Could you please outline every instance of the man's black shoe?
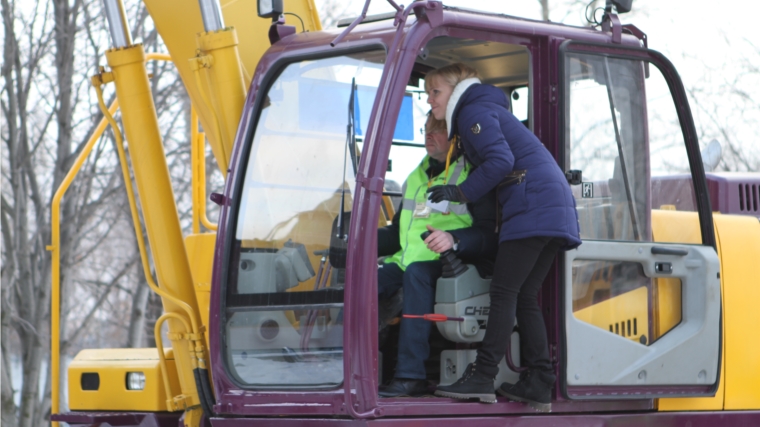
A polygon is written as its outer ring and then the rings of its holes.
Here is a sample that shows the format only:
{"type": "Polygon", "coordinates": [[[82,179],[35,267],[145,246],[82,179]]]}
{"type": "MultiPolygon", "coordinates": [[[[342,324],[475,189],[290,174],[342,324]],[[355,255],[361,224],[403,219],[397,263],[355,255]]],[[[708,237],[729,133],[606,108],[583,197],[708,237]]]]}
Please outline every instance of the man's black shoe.
{"type": "Polygon", "coordinates": [[[446,386],[438,386],[435,392],[436,396],[448,397],[465,400],[470,399],[477,399],[483,403],[496,403],[496,396],[494,392],[494,378],[477,371],[475,363],[472,363],[467,366],[463,375],[454,384],[446,386]]]}
{"type": "Polygon", "coordinates": [[[529,403],[529,406],[540,412],[551,412],[551,394],[556,378],[552,372],[529,369],[521,373],[519,381],[516,384],[504,383],[496,390],[500,395],[505,396],[514,401],[529,403]]]}
{"type": "Polygon", "coordinates": [[[388,386],[380,387],[379,394],[382,397],[420,396],[428,393],[427,381],[419,379],[404,379],[394,378],[388,386]]]}

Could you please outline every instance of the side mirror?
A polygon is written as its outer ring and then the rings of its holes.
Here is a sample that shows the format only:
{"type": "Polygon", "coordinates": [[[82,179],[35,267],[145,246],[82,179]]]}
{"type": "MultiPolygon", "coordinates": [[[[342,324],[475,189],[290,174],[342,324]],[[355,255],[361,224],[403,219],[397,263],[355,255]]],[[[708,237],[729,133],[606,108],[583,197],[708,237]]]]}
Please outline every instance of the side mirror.
{"type": "Polygon", "coordinates": [[[257,4],[258,16],[264,18],[272,18],[272,20],[277,20],[284,11],[283,0],[257,0],[257,4]]]}
{"type": "Polygon", "coordinates": [[[714,138],[701,152],[702,161],[703,163],[705,172],[711,172],[715,170],[719,164],[721,160],[722,156],[722,147],[720,143],[714,138]]]}

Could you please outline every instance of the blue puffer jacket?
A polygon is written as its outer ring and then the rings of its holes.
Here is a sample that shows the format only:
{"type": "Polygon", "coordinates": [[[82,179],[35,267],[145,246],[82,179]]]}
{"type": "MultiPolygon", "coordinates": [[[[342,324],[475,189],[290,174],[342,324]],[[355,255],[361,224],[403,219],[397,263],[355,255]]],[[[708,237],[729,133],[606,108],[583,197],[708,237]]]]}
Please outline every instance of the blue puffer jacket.
{"type": "Polygon", "coordinates": [[[530,237],[545,236],[564,238],[566,242],[563,249],[573,249],[581,244],[575,200],[565,176],[552,156],[535,135],[518,120],[508,109],[508,100],[504,92],[490,85],[479,84],[478,79],[467,79],[457,85],[447,105],[447,121],[450,137],[459,134],[468,160],[476,167],[461,185],[461,190],[468,200],[477,200],[502,182],[506,176],[514,171],[526,171],[524,179],[519,183],[504,184],[499,189],[498,194],[502,218],[499,242],[530,237]]]}

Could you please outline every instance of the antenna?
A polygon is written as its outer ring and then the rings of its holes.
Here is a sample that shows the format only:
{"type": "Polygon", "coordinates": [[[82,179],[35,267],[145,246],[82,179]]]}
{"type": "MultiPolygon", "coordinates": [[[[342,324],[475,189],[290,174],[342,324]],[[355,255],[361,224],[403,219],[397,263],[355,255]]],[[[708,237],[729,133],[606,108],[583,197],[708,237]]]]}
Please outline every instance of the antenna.
{"type": "MultiPolygon", "coordinates": [[[[364,21],[366,17],[368,8],[371,0],[366,0],[361,14],[337,37],[330,43],[330,47],[335,47],[341,41],[353,30],[353,28],[364,21]]],[[[390,5],[397,11],[396,14],[397,16],[402,13],[404,9],[392,0],[387,0],[390,5]]]]}

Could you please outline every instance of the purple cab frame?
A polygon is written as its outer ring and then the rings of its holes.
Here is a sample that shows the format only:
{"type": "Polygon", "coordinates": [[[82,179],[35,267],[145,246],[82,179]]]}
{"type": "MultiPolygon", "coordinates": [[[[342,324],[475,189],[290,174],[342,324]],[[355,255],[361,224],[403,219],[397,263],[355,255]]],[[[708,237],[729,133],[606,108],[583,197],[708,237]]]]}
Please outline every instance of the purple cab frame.
{"type": "MultiPolygon", "coordinates": [[[[437,398],[427,399],[377,399],[377,323],[376,230],[363,224],[378,224],[385,172],[397,115],[418,52],[432,38],[442,36],[479,39],[523,45],[530,51],[534,132],[558,160],[562,143],[560,45],[568,39],[599,47],[600,52],[612,44],[612,34],[587,28],[566,26],[506,16],[443,8],[438,1],[412,3],[404,13],[415,12],[406,23],[402,18],[398,30],[388,21],[356,26],[335,49],[329,46],[338,32],[303,33],[287,37],[272,46],[258,64],[238,130],[225,192],[215,250],[210,307],[210,352],[215,399],[214,412],[220,416],[273,416],[312,417],[339,416],[354,418],[485,415],[531,413],[526,405],[503,400],[491,405],[437,398]],[[386,49],[387,57],[365,138],[364,154],[358,167],[356,193],[349,232],[349,247],[346,273],[344,325],[344,385],[336,389],[315,391],[252,389],[240,387],[229,375],[224,360],[223,312],[229,255],[233,238],[238,196],[260,106],[257,93],[267,88],[286,65],[295,61],[378,47],[386,49]]],[[[542,291],[551,351],[560,362],[563,354],[560,279],[559,267],[555,263],[542,291]]],[[[588,401],[567,400],[558,392],[553,405],[554,411],[567,413],[652,411],[654,407],[653,399],[588,401]]],[[[638,49],[641,43],[632,35],[623,34],[622,45],[638,49]]]]}

